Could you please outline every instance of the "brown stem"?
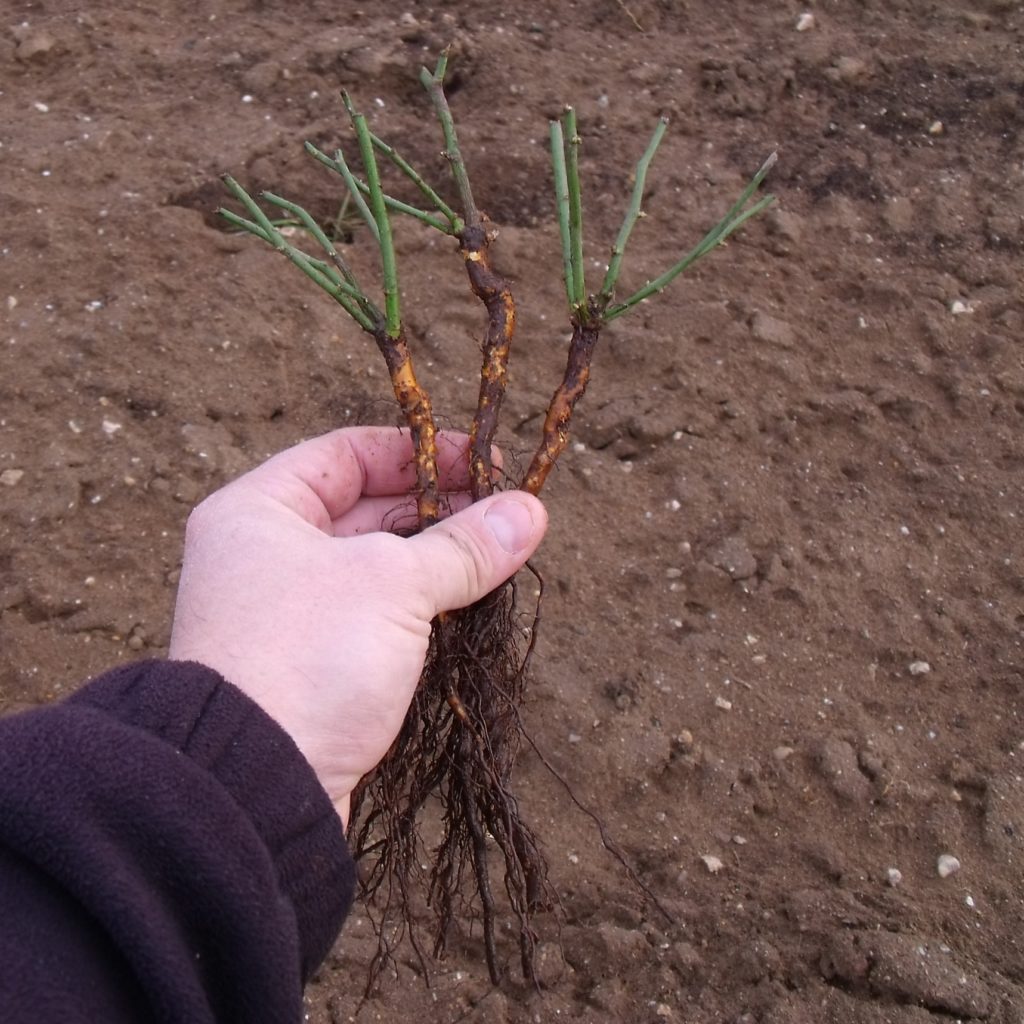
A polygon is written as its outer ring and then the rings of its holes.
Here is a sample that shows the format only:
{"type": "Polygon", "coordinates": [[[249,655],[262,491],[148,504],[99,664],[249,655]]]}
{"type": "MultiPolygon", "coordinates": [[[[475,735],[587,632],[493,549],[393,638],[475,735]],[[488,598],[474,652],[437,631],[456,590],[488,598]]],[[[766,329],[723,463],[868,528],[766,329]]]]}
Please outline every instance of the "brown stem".
{"type": "Polygon", "coordinates": [[[470,433],[470,480],[473,499],[478,500],[493,492],[491,448],[507,383],[507,367],[516,318],[514,301],[508,281],[492,269],[488,252],[491,236],[483,222],[469,225],[459,234],[460,247],[473,293],[484,303],[488,313],[488,323],[482,346],[483,360],[481,369],[479,398],[470,433]]]}
{"type": "Polygon", "coordinates": [[[379,348],[386,362],[395,395],[410,430],[414,447],[417,470],[417,504],[419,527],[421,531],[439,521],[439,506],[436,433],[429,396],[416,377],[407,343],[402,330],[394,337],[390,336],[382,326],[373,332],[379,348]]]}
{"type": "Polygon", "coordinates": [[[601,328],[600,320],[587,324],[575,323],[563,379],[551,400],[545,419],[541,443],[534,455],[520,489],[534,495],[539,493],[552,467],[568,443],[570,422],[575,405],[584,394],[589,378],[591,361],[601,328]]]}

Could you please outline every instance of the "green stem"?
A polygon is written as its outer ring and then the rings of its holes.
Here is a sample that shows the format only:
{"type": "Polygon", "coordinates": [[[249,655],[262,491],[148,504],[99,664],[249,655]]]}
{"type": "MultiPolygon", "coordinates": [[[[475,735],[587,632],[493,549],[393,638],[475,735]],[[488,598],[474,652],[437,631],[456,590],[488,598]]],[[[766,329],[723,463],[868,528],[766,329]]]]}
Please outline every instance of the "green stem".
{"type": "MultiPolygon", "coordinates": [[[[226,174],[222,176],[222,180],[228,189],[250,214],[267,241],[276,246],[286,244],[280,233],[256,202],[248,193],[232,176],[226,174]]],[[[249,223],[241,218],[237,218],[244,226],[249,223]]]]}
{"type": "MultiPolygon", "coordinates": [[[[410,164],[392,147],[371,131],[370,137],[376,149],[383,153],[420,191],[431,205],[448,221],[448,228],[441,228],[448,234],[457,235],[463,228],[461,219],[455,212],[410,164]]],[[[425,221],[429,216],[425,212],[404,204],[402,210],[425,221]]],[[[350,116],[355,112],[349,93],[343,92],[343,101],[350,116]]],[[[439,223],[435,219],[426,221],[435,225],[439,223]]],[[[392,200],[396,205],[398,200],[392,200]]]]}
{"type": "Polygon", "coordinates": [[[356,279],[352,270],[314,219],[304,208],[295,203],[267,191],[260,194],[265,200],[293,214],[329,255],[337,270],[307,254],[303,254],[312,265],[323,273],[334,283],[337,290],[356,300],[362,310],[371,321],[380,319],[380,312],[368,298],[356,279]]]}
{"type": "Polygon", "coordinates": [[[305,144],[305,150],[322,163],[341,175],[361,216],[369,228],[375,240],[379,244],[379,231],[377,223],[367,204],[360,193],[358,181],[352,173],[345,160],[343,152],[338,148],[333,159],[321,151],[308,140],[305,144]]]}
{"type": "Polygon", "coordinates": [[[385,306],[385,328],[389,337],[397,338],[401,332],[401,319],[396,260],[391,228],[373,145],[365,115],[353,112],[352,119],[356,132],[367,181],[372,214],[377,227],[381,260],[385,306]]]}
{"type": "Polygon", "coordinates": [[[287,242],[254,200],[238,182],[229,175],[223,175],[223,181],[228,189],[253,217],[254,223],[225,210],[223,214],[230,222],[249,231],[267,242],[301,270],[320,287],[334,298],[361,327],[372,332],[375,326],[372,318],[364,310],[364,303],[373,309],[372,303],[362,294],[352,295],[353,289],[337,277],[326,264],[312,258],[287,242]]]}
{"type": "MultiPolygon", "coordinates": [[[[360,213],[373,232],[375,240],[379,242],[377,225],[371,210],[362,197],[369,194],[369,186],[355,176],[348,167],[340,150],[336,154],[337,160],[330,158],[310,143],[306,143],[306,150],[321,162],[343,176],[360,213]]],[[[429,213],[385,194],[384,201],[392,209],[418,219],[446,235],[452,235],[452,226],[429,213]]]]}
{"type": "Polygon", "coordinates": [[[342,227],[347,215],[349,206],[352,202],[352,197],[350,193],[346,192],[343,198],[336,215],[332,222],[331,227],[334,239],[339,239],[342,235],[342,227]]]}
{"type": "Polygon", "coordinates": [[[473,198],[468,175],[458,142],[453,119],[443,88],[444,77],[447,65],[448,53],[447,49],[441,53],[433,75],[425,68],[421,69],[420,80],[429,94],[442,129],[445,141],[445,150],[444,155],[450,165],[462,208],[463,216],[466,225],[474,226],[481,223],[481,217],[473,198]]]}
{"type": "Polygon", "coordinates": [[[341,273],[345,281],[359,294],[363,294],[350,267],[337,250],[335,246],[313,217],[304,208],[297,204],[265,190],[261,196],[267,201],[293,214],[326,252],[341,273]]]}
{"type": "Polygon", "coordinates": [[[573,298],[571,304],[577,316],[586,317],[587,301],[583,247],[582,202],[578,166],[579,149],[581,140],[577,133],[575,110],[568,106],[563,115],[564,144],[566,152],[566,165],[569,205],[569,226],[572,257],[573,282],[572,287],[573,298]]]}
{"type": "Polygon", "coordinates": [[[611,303],[627,243],[638,218],[642,215],[641,211],[647,171],[667,128],[668,122],[667,118],[661,118],[643,155],[637,164],[634,176],[634,187],[630,203],[612,251],[609,265],[598,300],[598,308],[603,309],[611,303]]]}
{"type": "Polygon", "coordinates": [[[265,241],[272,244],[270,238],[259,225],[240,216],[225,208],[218,208],[217,214],[238,228],[260,238],[265,241]]]}
{"type": "Polygon", "coordinates": [[[570,312],[574,311],[576,305],[573,284],[574,279],[570,225],[569,200],[565,154],[564,138],[561,125],[558,121],[550,121],[550,139],[557,215],[561,240],[563,267],[563,275],[570,312]]]}
{"type": "Polygon", "coordinates": [[[751,207],[731,220],[716,234],[706,239],[703,245],[701,256],[705,255],[733,233],[749,219],[758,214],[774,202],[774,195],[769,195],[764,197],[751,207]]]}
{"type": "Polygon", "coordinates": [[[308,154],[335,172],[341,173],[335,161],[311,142],[307,141],[304,144],[304,148],[308,154]]]}
{"type": "Polygon", "coordinates": [[[661,292],[676,277],[706,255],[752,217],[760,213],[775,200],[773,195],[767,195],[748,209],[742,210],[775,162],[777,156],[773,153],[759,170],[742,194],[725,215],[704,237],[698,244],[678,262],[657,278],[649,282],[626,300],[606,310],[603,316],[604,323],[610,322],[653,294],[661,292]]]}
{"type": "Polygon", "coordinates": [[[729,210],[719,225],[731,221],[743,208],[763,181],[777,161],[777,153],[773,152],[764,162],[751,180],[738,199],[729,210]]]}
{"type": "MultiPolygon", "coordinates": [[[[426,211],[413,206],[384,193],[383,200],[389,208],[417,219],[447,235],[452,235],[451,225],[443,221],[426,211]]],[[[365,195],[369,195],[369,188],[366,183],[356,179],[357,188],[365,195]]],[[[462,221],[457,219],[457,223],[461,225],[462,221]]]]}

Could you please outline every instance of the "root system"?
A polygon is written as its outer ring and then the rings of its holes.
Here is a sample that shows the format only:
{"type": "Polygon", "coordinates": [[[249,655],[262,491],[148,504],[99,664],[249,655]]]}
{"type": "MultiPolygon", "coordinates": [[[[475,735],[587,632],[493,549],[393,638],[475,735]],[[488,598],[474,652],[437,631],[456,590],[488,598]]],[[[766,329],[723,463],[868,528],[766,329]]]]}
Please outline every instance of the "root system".
{"type": "Polygon", "coordinates": [[[431,953],[441,956],[456,918],[470,909],[464,877],[469,874],[479,907],[488,972],[496,984],[503,974],[495,936],[500,910],[493,888],[490,847],[496,848],[504,869],[504,890],[518,925],[520,959],[524,976],[535,981],[533,913],[551,903],[546,864],[533,833],[522,817],[509,781],[523,738],[518,708],[523,700],[532,643],[517,620],[516,585],[511,582],[474,605],[435,622],[427,664],[410,713],[390,754],[354,795],[350,836],[363,865],[364,892],[378,902],[384,925],[370,984],[384,966],[397,936],[414,931],[409,886],[417,878],[437,919],[431,953]],[[442,833],[434,848],[425,850],[419,820],[429,803],[442,833]]]}

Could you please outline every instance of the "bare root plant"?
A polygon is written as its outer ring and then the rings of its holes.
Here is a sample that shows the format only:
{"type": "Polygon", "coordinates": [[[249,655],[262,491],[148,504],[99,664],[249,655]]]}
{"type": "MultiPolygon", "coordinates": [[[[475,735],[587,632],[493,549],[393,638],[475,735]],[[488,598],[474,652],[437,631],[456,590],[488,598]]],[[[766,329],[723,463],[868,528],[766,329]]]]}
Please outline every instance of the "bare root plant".
{"type": "MultiPolygon", "coordinates": [[[[431,954],[442,955],[456,921],[466,914],[480,919],[487,970],[496,984],[503,974],[498,942],[500,907],[506,904],[515,920],[523,976],[536,985],[534,916],[554,900],[539,842],[520,812],[510,779],[525,734],[520,715],[536,630],[522,628],[514,580],[471,607],[436,619],[425,669],[403,728],[384,761],[361,784],[353,798],[349,839],[361,869],[364,893],[377,925],[378,945],[366,989],[370,992],[402,939],[409,938],[426,971],[425,955],[414,907],[424,896],[434,915],[431,954]],[[425,850],[421,827],[425,809],[436,802],[442,835],[434,848],[425,850]],[[498,852],[504,901],[493,883],[491,846],[498,852]]],[[[352,170],[341,148],[330,156],[306,142],[306,151],[345,181],[346,198],[360,215],[380,255],[384,309],[373,301],[323,227],[300,205],[265,191],[260,198],[286,215],[321,252],[316,255],[293,243],[233,177],[223,179],[247,215],[221,210],[227,221],[270,244],[329,294],[376,343],[387,365],[394,393],[413,440],[417,469],[417,529],[427,529],[439,519],[436,431],[430,397],[417,376],[402,321],[390,214],[409,215],[456,240],[472,291],[486,309],[477,409],[470,427],[469,473],[474,501],[492,493],[496,477],[490,454],[505,391],[516,309],[509,283],[492,266],[489,249],[496,234],[475,202],[444,89],[447,52],[434,69],[420,74],[439,122],[459,204],[455,209],[390,145],[374,134],[346,94],[344,100],[357,142],[362,176],[352,170]],[[421,207],[396,199],[383,190],[377,154],[419,189],[421,207]]],[[[571,107],[550,128],[556,208],[562,243],[562,265],[572,332],[564,374],[551,399],[538,445],[519,487],[536,495],[567,444],[573,411],[587,386],[593,354],[603,327],[664,288],[773,200],[754,197],[775,158],[766,161],[724,217],[677,263],[620,302],[614,295],[626,247],[641,213],[647,171],[668,125],[661,119],[635,169],[632,194],[599,291],[588,293],[584,276],[582,205],[578,165],[580,141],[571,107]]]]}

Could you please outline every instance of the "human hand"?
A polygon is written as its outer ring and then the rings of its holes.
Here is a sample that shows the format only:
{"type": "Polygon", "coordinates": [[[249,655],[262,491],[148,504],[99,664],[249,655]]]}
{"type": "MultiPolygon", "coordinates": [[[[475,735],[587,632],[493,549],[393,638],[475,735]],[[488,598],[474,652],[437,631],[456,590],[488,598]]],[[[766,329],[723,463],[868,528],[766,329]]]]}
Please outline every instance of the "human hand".
{"type": "Polygon", "coordinates": [[[415,521],[415,466],[409,434],[387,427],[342,429],[288,449],[205,499],[190,515],[169,652],[172,659],[197,661],[214,669],[254,700],[292,736],[347,823],[350,795],[360,778],[378,764],[398,733],[424,666],[432,619],[440,612],[468,606],[517,572],[538,546],[548,523],[542,503],[522,491],[507,491],[470,505],[465,436],[440,434],[438,439],[440,486],[449,493],[453,515],[420,534],[405,539],[388,532],[388,524],[415,521]]]}

